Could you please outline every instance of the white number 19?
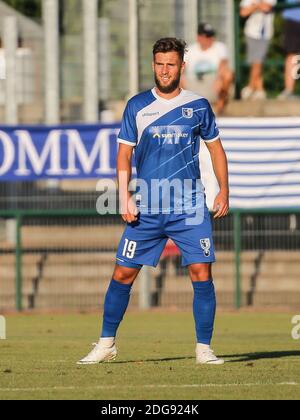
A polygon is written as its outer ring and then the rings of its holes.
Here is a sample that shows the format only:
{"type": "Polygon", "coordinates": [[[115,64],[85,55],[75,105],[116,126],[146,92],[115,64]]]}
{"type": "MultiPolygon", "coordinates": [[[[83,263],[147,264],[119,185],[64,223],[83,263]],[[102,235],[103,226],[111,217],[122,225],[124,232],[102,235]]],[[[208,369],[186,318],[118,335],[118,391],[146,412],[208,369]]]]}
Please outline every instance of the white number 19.
{"type": "Polygon", "coordinates": [[[125,244],[123,252],[123,257],[126,257],[133,260],[137,246],[137,243],[133,241],[129,241],[128,239],[125,239],[125,244]]]}

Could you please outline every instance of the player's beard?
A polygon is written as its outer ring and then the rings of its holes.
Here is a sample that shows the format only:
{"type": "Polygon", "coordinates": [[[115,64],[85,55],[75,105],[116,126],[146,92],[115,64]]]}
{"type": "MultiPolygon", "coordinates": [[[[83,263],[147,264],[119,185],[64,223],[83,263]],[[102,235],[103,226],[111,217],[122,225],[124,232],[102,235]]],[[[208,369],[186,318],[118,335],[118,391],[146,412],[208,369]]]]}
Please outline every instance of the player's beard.
{"type": "Polygon", "coordinates": [[[167,86],[161,84],[159,79],[156,73],[155,74],[155,81],[156,85],[159,90],[160,91],[165,94],[170,94],[174,92],[180,86],[181,76],[181,72],[178,72],[178,73],[175,79],[168,85],[165,85],[167,86]]]}

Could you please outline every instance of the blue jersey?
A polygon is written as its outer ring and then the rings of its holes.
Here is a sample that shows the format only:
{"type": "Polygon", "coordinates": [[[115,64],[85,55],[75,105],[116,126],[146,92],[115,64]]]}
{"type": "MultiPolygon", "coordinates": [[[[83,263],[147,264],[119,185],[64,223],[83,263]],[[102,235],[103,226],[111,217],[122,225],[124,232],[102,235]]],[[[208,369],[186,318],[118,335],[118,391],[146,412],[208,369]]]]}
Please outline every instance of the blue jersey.
{"type": "Polygon", "coordinates": [[[204,189],[200,181],[201,177],[199,160],[200,144],[201,138],[206,142],[212,142],[219,139],[219,131],[217,127],[214,114],[207,100],[191,92],[183,90],[178,96],[170,100],[163,99],[156,92],[156,88],[136,96],[129,101],[125,110],[118,142],[129,145],[134,147],[138,180],[148,187],[147,192],[140,186],[141,210],[146,212],[169,213],[182,210],[189,211],[204,205],[204,189]],[[172,185],[171,196],[169,200],[164,200],[166,192],[164,186],[172,185]]]}

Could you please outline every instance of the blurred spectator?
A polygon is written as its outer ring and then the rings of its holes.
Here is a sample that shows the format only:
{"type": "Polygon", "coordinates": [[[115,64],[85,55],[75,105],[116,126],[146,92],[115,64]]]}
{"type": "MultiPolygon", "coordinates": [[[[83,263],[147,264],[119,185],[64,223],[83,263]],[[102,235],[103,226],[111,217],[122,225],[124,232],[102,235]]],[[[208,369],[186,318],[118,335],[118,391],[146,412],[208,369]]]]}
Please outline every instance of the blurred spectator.
{"type": "Polygon", "coordinates": [[[4,51],[2,47],[2,41],[0,37],[0,80],[6,79],[5,78],[6,71],[6,67],[5,60],[4,51]]]}
{"type": "Polygon", "coordinates": [[[200,24],[198,28],[198,37],[197,42],[188,47],[188,52],[186,56],[186,67],[185,74],[183,78],[183,87],[196,93],[206,98],[214,105],[217,113],[222,114],[228,99],[229,93],[233,80],[233,73],[229,67],[227,47],[223,43],[216,41],[216,32],[210,24],[200,24]]]}
{"type": "MultiPolygon", "coordinates": [[[[294,68],[299,64],[300,46],[300,6],[299,8],[289,9],[285,10],[283,16],[285,21],[284,26],[284,47],[287,55],[285,65],[285,90],[280,94],[278,98],[282,100],[298,98],[294,95],[296,84],[296,78],[294,68]]],[[[300,4],[300,0],[287,0],[288,4],[300,4]]]]}
{"type": "MultiPolygon", "coordinates": [[[[22,38],[18,37],[18,43],[16,53],[17,66],[16,69],[16,81],[17,103],[20,105],[30,104],[34,101],[35,85],[35,74],[34,59],[33,52],[28,48],[24,47],[22,38]]],[[[5,53],[2,41],[0,38],[0,106],[5,104],[5,88],[6,62],[5,53]]]]}
{"type": "Polygon", "coordinates": [[[271,39],[273,38],[274,32],[274,14],[272,11],[278,0],[242,0],[240,4],[240,13],[243,18],[247,18],[245,28],[245,32],[247,44],[247,61],[251,66],[250,78],[249,83],[242,91],[242,99],[245,100],[251,99],[256,100],[261,100],[266,99],[266,93],[264,88],[263,73],[263,63],[267,55],[271,39]]]}
{"type": "Polygon", "coordinates": [[[6,64],[5,55],[3,47],[1,37],[0,40],[0,106],[5,103],[5,86],[6,68],[6,64]]]}

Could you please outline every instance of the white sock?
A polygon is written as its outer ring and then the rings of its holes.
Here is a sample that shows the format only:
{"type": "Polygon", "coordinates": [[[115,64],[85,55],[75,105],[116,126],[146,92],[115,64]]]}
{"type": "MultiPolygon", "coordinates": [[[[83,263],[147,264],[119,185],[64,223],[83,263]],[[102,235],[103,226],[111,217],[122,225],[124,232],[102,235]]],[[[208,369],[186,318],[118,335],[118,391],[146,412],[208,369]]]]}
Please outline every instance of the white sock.
{"type": "Polygon", "coordinates": [[[197,351],[203,352],[204,351],[210,350],[210,346],[208,345],[203,344],[199,343],[197,343],[197,351]]]}
{"type": "Polygon", "coordinates": [[[109,348],[113,347],[113,346],[115,343],[115,337],[110,337],[112,338],[100,338],[99,344],[103,345],[105,348],[109,348]]]}

